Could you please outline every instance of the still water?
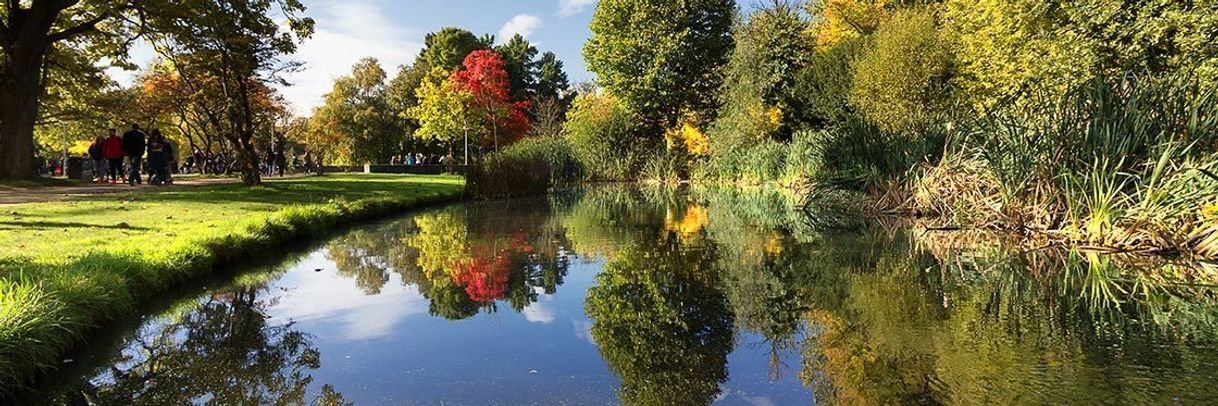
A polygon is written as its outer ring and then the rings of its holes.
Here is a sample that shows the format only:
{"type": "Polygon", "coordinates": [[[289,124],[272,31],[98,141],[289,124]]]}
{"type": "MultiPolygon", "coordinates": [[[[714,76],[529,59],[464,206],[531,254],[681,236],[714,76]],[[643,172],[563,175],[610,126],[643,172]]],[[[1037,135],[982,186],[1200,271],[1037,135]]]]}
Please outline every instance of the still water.
{"type": "Polygon", "coordinates": [[[993,236],[921,231],[873,224],[851,231],[830,228],[832,214],[794,210],[791,198],[779,192],[639,189],[603,187],[532,199],[453,205],[359,228],[283,261],[172,301],[98,339],[44,388],[36,390],[30,403],[169,404],[494,404],[783,405],[806,404],[1201,404],[1218,402],[1218,297],[1209,286],[1214,269],[1016,247],[993,236]]]}

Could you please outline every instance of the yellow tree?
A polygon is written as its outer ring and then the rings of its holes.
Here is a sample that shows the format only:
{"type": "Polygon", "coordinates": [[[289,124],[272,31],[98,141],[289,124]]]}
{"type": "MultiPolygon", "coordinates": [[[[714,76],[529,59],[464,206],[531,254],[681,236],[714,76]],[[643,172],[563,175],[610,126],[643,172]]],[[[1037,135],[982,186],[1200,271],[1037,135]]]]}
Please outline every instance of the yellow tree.
{"type": "Polygon", "coordinates": [[[419,122],[419,127],[414,136],[427,140],[434,140],[450,145],[466,137],[466,161],[468,161],[468,130],[482,127],[480,119],[468,109],[472,95],[453,80],[445,69],[436,67],[432,69],[416,91],[418,105],[409,109],[406,114],[419,122]]]}

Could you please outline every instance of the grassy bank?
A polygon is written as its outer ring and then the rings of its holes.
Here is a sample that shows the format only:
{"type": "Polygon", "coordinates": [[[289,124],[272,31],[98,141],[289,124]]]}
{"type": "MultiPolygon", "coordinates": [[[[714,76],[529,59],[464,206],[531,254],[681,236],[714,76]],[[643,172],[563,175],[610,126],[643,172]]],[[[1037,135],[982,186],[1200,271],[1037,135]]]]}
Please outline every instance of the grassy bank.
{"type": "Polygon", "coordinates": [[[25,382],[37,372],[58,364],[62,354],[94,327],[132,309],[137,304],[179,283],[209,274],[236,261],[273,255],[275,246],[293,240],[323,235],[336,227],[397,212],[422,205],[458,199],[464,189],[460,177],[345,175],[279,181],[252,188],[230,185],[165,190],[151,193],[103,195],[81,200],[2,206],[0,212],[0,383],[5,391],[25,382]]]}

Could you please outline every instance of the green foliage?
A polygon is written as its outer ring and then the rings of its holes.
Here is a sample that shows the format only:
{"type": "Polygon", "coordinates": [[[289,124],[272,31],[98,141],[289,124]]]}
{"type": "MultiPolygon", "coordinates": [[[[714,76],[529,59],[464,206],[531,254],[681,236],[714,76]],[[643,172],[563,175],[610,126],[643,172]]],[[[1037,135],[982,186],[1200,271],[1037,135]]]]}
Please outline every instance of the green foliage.
{"type": "Polygon", "coordinates": [[[451,71],[461,66],[467,55],[474,51],[490,49],[494,42],[493,37],[485,36],[480,38],[466,30],[452,27],[448,27],[436,32],[427,34],[425,38],[425,47],[417,58],[416,63],[420,62],[431,68],[441,68],[447,71],[451,71]]]}
{"type": "Polygon", "coordinates": [[[408,114],[409,110],[419,105],[418,90],[431,70],[425,63],[417,62],[413,65],[400,67],[399,71],[388,83],[385,90],[386,101],[399,120],[404,130],[411,135],[418,129],[419,123],[408,114]]]}
{"type": "Polygon", "coordinates": [[[1007,2],[991,2],[972,0],[948,0],[944,6],[944,18],[955,39],[960,76],[961,97],[979,108],[993,108],[1003,100],[1011,97],[1022,98],[1024,92],[1045,91],[1059,95],[1086,80],[1096,56],[1084,39],[1073,33],[1070,26],[1061,23],[1059,11],[1047,3],[1034,0],[1023,0],[1007,2]]]}
{"type": "Polygon", "coordinates": [[[507,42],[493,49],[503,57],[509,80],[509,92],[512,100],[529,100],[533,98],[533,93],[538,85],[539,62],[535,60],[539,51],[520,34],[516,34],[507,42]]]}
{"type": "Polygon", "coordinates": [[[821,129],[843,124],[851,114],[856,114],[855,109],[849,103],[850,92],[853,87],[853,70],[852,65],[866,44],[863,39],[848,39],[837,42],[831,46],[813,51],[805,67],[797,73],[794,93],[801,109],[789,113],[806,128],[821,129]]]}
{"type": "Polygon", "coordinates": [[[795,92],[796,73],[805,66],[813,50],[809,41],[804,36],[808,29],[808,24],[792,4],[778,3],[772,7],[754,11],[747,22],[736,27],[734,34],[736,46],[725,69],[726,77],[720,93],[721,110],[710,131],[713,158],[720,161],[733,159],[738,152],[759,141],[772,138],[789,140],[793,131],[790,114],[802,110],[795,92]]]}
{"type": "Polygon", "coordinates": [[[297,0],[248,0],[235,7],[226,0],[201,0],[175,8],[163,19],[154,20],[150,28],[155,35],[152,40],[160,47],[160,52],[174,58],[174,69],[185,75],[203,75],[215,81],[212,85],[224,89],[221,109],[213,113],[230,126],[223,134],[236,151],[236,165],[240,170],[243,183],[253,185],[261,184],[261,167],[254,143],[261,119],[255,104],[270,98],[265,96],[266,83],[286,83],[278,74],[297,65],[282,59],[296,51],[298,42],[313,34],[313,20],[302,16],[306,8],[297,0]],[[287,22],[276,20],[276,16],[286,17],[287,22]],[[184,57],[195,63],[181,63],[184,57]]]}
{"type": "Polygon", "coordinates": [[[928,10],[911,9],[898,11],[876,31],[867,48],[853,65],[853,83],[850,93],[851,104],[857,107],[861,114],[884,130],[891,131],[918,129],[939,118],[948,106],[950,95],[949,83],[952,77],[952,54],[948,41],[939,33],[933,13],[928,10]]]}
{"type": "Polygon", "coordinates": [[[682,2],[638,0],[606,0],[599,2],[591,24],[592,35],[584,46],[584,54],[589,70],[597,74],[599,84],[631,110],[637,112],[645,124],[658,132],[674,125],[684,112],[713,113],[716,101],[714,96],[722,81],[719,68],[727,59],[733,45],[730,29],[736,12],[735,0],[691,0],[682,2]]]}
{"type": "MultiPolygon", "coordinates": [[[[545,52],[537,63],[538,74],[535,95],[538,99],[555,98],[566,96],[570,89],[570,83],[562,62],[553,52],[545,52]]],[[[571,99],[567,98],[564,102],[569,103],[571,99]]]]}
{"type": "Polygon", "coordinates": [[[595,180],[630,180],[639,171],[653,144],[638,137],[636,132],[637,120],[635,115],[614,97],[594,94],[585,94],[576,99],[563,129],[580,161],[586,169],[588,177],[595,180]]]}
{"type": "Polygon", "coordinates": [[[960,82],[966,98],[980,108],[992,108],[1008,97],[1029,103],[1028,97],[1040,91],[1061,95],[1098,74],[1114,76],[1127,71],[1146,71],[1154,74],[1167,73],[1182,69],[1198,69],[1203,79],[1208,83],[1218,78],[1218,50],[1212,46],[1215,28],[1218,24],[1218,4],[1211,2],[1188,2],[1165,0],[1130,2],[1115,0],[1095,0],[1055,3],[1027,0],[996,2],[972,0],[949,0],[944,3],[945,21],[956,39],[961,73],[960,82]]]}

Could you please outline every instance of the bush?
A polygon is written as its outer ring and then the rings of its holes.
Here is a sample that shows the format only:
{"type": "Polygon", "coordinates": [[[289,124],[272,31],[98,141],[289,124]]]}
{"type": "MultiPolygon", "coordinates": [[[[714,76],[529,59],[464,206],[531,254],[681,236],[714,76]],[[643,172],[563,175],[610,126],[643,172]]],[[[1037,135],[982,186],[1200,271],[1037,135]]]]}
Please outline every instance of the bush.
{"type": "Polygon", "coordinates": [[[590,94],[578,97],[568,115],[568,120],[564,126],[564,131],[574,154],[585,170],[585,178],[592,180],[610,181],[633,180],[641,169],[651,147],[657,146],[655,142],[645,141],[637,135],[638,118],[622,104],[610,96],[590,94]]]}
{"type": "Polygon", "coordinates": [[[800,70],[796,78],[796,96],[800,109],[792,113],[802,126],[807,128],[822,129],[841,124],[854,112],[849,103],[849,95],[852,84],[852,66],[864,42],[860,39],[849,39],[837,43],[830,48],[816,51],[809,60],[807,66],[800,70]]]}

